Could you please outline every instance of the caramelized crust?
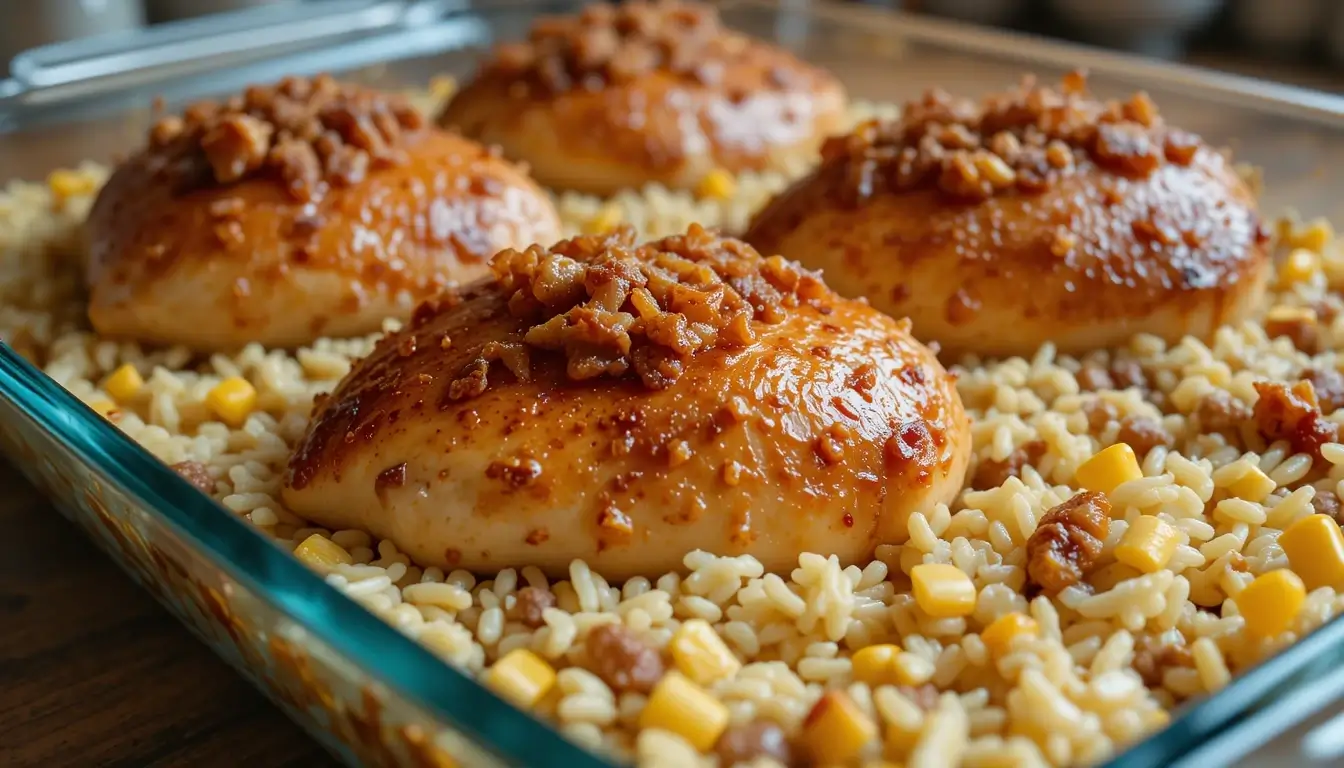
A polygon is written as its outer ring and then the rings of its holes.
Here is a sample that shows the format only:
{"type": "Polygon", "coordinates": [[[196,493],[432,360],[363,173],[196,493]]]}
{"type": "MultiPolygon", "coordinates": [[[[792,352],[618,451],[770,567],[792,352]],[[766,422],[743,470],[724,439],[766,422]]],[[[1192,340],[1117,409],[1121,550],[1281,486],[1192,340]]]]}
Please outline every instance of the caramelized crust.
{"type": "Polygon", "coordinates": [[[829,141],[819,169],[784,192],[756,216],[745,238],[763,253],[780,253],[821,271],[841,294],[867,296],[881,311],[912,318],[917,333],[953,354],[1028,355],[1047,340],[1072,353],[1121,343],[1135,333],[1152,333],[1174,342],[1186,334],[1207,337],[1219,326],[1245,318],[1263,294],[1270,262],[1255,200],[1226,157],[1193,136],[1165,125],[1151,102],[1142,93],[1123,103],[1102,103],[1087,97],[1081,77],[1074,75],[1057,92],[1031,83],[977,104],[934,93],[908,106],[900,122],[861,125],[852,135],[829,141]]]}
{"type": "MultiPolygon", "coordinates": [[[[578,557],[611,580],[678,569],[685,554],[696,549],[753,554],[774,571],[792,567],[801,551],[825,551],[851,563],[868,555],[877,543],[905,540],[909,513],[952,498],[960,488],[970,450],[969,424],[950,376],[901,323],[831,292],[818,282],[801,290],[776,290],[775,300],[748,299],[747,336],[719,336],[691,351],[669,353],[679,364],[679,376],[653,380],[631,367],[575,370],[574,356],[529,337],[544,317],[559,317],[605,290],[595,283],[548,310],[519,312],[518,287],[487,280],[418,310],[411,326],[384,339],[322,404],[291,462],[283,493],[286,505],[326,527],[359,527],[391,540],[420,563],[485,570],[532,564],[559,575],[578,557]],[[480,385],[454,389],[465,377],[480,385]]],[[[781,270],[741,245],[697,229],[638,249],[619,239],[582,238],[551,249],[590,269],[613,260],[634,262],[652,279],[661,273],[650,265],[672,253],[709,271],[683,283],[692,293],[719,295],[730,310],[755,280],[789,285],[781,270]]],[[[648,340],[654,314],[640,309],[630,287],[615,313],[632,316],[630,353],[661,346],[648,340]]],[[[701,303],[663,304],[663,315],[700,311],[701,303]]],[[[611,331],[626,321],[608,318],[596,326],[611,331]]],[[[512,258],[503,254],[497,263],[502,272],[512,258]]]]}
{"type": "Polygon", "coordinates": [[[559,219],[548,199],[524,173],[476,143],[422,124],[416,112],[396,98],[319,78],[309,81],[291,79],[269,88],[255,88],[224,104],[202,104],[155,124],[147,147],[120,165],[101,192],[89,216],[89,316],[99,334],[213,350],[256,342],[277,346],[299,345],[322,335],[349,336],[377,330],[386,317],[406,317],[417,303],[452,283],[474,279],[488,273],[488,257],[502,248],[557,238],[559,219]]]}
{"type": "Polygon", "coordinates": [[[471,83],[458,92],[439,118],[440,125],[455,127],[475,139],[500,145],[508,156],[528,162],[536,178],[547,186],[605,195],[654,181],[674,188],[692,188],[717,167],[733,172],[788,168],[810,157],[824,137],[842,126],[846,98],[838,81],[784,51],[724,29],[712,6],[688,2],[646,2],[639,0],[618,6],[592,5],[576,16],[538,20],[525,42],[499,46],[471,83]]]}

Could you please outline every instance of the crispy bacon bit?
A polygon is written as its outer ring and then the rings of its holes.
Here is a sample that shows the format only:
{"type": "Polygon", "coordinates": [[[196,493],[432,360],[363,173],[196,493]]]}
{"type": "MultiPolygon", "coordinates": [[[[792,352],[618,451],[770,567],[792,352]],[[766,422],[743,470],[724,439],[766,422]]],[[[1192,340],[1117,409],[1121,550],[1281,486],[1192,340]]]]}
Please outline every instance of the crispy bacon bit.
{"type": "Polygon", "coordinates": [[[249,88],[246,94],[223,103],[201,102],[186,109],[181,117],[164,117],[155,123],[149,134],[149,152],[162,157],[161,167],[175,176],[175,187],[184,192],[209,184],[230,184],[255,175],[280,179],[296,199],[310,201],[320,196],[325,182],[351,184],[363,179],[372,163],[387,164],[405,160],[399,148],[406,134],[423,128],[423,118],[402,98],[336,82],[322,75],[311,80],[292,78],[273,86],[249,88]]]}
{"type": "Polygon", "coordinates": [[[1138,416],[1128,416],[1122,420],[1117,435],[1117,442],[1128,444],[1140,458],[1145,456],[1154,448],[1160,445],[1169,446],[1173,443],[1173,437],[1165,431],[1161,423],[1149,418],[1138,416]]]}
{"type": "Polygon", "coordinates": [[[1003,462],[987,459],[981,462],[977,467],[971,483],[973,490],[986,490],[1000,487],[1011,477],[1019,477],[1023,467],[1038,462],[1045,454],[1048,448],[1045,442],[1035,439],[1015,449],[1003,462]]]}
{"type": "MultiPolygon", "coordinates": [[[[780,257],[763,258],[742,241],[719,237],[695,224],[684,234],[637,246],[629,226],[601,236],[578,237],[547,248],[536,245],[522,251],[504,250],[491,263],[499,285],[510,294],[509,313],[533,323],[522,335],[523,346],[501,345],[495,355],[509,363],[511,350],[530,348],[564,353],[569,378],[620,377],[632,370],[649,389],[665,388],[680,377],[688,358],[714,348],[736,348],[755,341],[758,326],[781,323],[792,309],[829,299],[832,295],[817,276],[780,257]]],[[[521,359],[515,375],[524,376],[527,368],[521,359]]]]}
{"type": "Polygon", "coordinates": [[[528,586],[520,589],[515,596],[515,604],[507,611],[507,617],[512,620],[518,621],[531,628],[538,628],[544,624],[543,614],[545,610],[556,605],[556,596],[548,589],[528,586]]]}
{"type": "Polygon", "coordinates": [[[1114,381],[1107,370],[1098,366],[1086,365],[1076,375],[1077,382],[1081,390],[1088,391],[1110,390],[1116,388],[1114,381]]]}
{"type": "Polygon", "coordinates": [[[626,691],[648,692],[665,674],[665,666],[662,658],[657,651],[638,638],[631,630],[620,624],[604,624],[592,630],[588,635],[586,647],[590,669],[618,693],[626,691]]]}
{"type": "Polygon", "coordinates": [[[172,465],[171,468],[196,488],[206,494],[213,494],[215,490],[215,482],[212,478],[207,468],[203,463],[195,461],[183,461],[172,465]]]}
{"type": "Polygon", "coordinates": [[[1041,86],[1029,77],[1017,89],[976,102],[954,98],[937,89],[906,105],[899,120],[862,122],[852,133],[827,140],[822,150],[824,170],[849,180],[847,203],[855,205],[876,194],[932,187],[952,199],[976,201],[1009,190],[1038,195],[1061,178],[1076,172],[1085,158],[1122,175],[1146,176],[1166,162],[1187,165],[1203,145],[1195,136],[1167,128],[1149,97],[1140,93],[1124,104],[1097,101],[1087,94],[1085,77],[1075,74],[1058,91],[1041,86]]]}
{"type": "Polygon", "coordinates": [[[1046,513],[1027,542],[1027,572],[1030,581],[1052,594],[1080,581],[1094,568],[1101,554],[1109,529],[1111,505],[1105,494],[1094,492],[1081,492],[1046,513]]]}
{"type": "Polygon", "coordinates": [[[1085,401],[1082,407],[1082,411],[1087,418],[1090,430],[1094,432],[1100,432],[1113,421],[1119,419],[1119,410],[1111,403],[1098,397],[1085,401]]]}
{"type": "Polygon", "coordinates": [[[793,765],[793,760],[789,742],[784,732],[778,725],[766,720],[756,720],[748,723],[729,727],[720,737],[715,747],[715,751],[719,758],[719,765],[728,768],[739,765],[750,764],[761,758],[767,758],[780,765],[793,765]]]}
{"type": "Polygon", "coordinates": [[[1204,432],[1235,433],[1252,415],[1252,410],[1225,390],[1215,390],[1203,396],[1196,407],[1195,414],[1204,432]]]}
{"type": "Polygon", "coordinates": [[[1257,426],[1262,436],[1269,440],[1287,439],[1295,452],[1305,453],[1319,459],[1322,445],[1338,440],[1338,429],[1336,425],[1325,420],[1319,408],[1312,384],[1308,381],[1300,381],[1290,386],[1273,382],[1257,382],[1253,385],[1259,395],[1253,411],[1257,426]]]}

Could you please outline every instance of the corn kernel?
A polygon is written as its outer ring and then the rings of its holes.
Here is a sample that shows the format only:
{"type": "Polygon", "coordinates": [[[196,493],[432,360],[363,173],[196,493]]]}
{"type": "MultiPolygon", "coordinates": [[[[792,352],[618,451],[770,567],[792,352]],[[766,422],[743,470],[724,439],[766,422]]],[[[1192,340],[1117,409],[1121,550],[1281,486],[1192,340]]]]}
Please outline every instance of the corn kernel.
{"type": "Polygon", "coordinates": [[[133,398],[140,390],[144,384],[144,380],[134,366],[128,363],[116,369],[104,382],[102,388],[117,401],[124,401],[133,398]]]}
{"type": "Polygon", "coordinates": [[[884,753],[889,759],[895,760],[906,755],[916,746],[922,733],[922,728],[907,729],[897,722],[888,723],[883,735],[884,753]]]}
{"type": "Polygon", "coordinates": [[[1266,498],[1276,487],[1276,483],[1265,473],[1257,467],[1252,467],[1245,475],[1229,485],[1226,489],[1229,495],[1249,501],[1258,502],[1266,498]]]}
{"type": "Polygon", "coordinates": [[[1322,262],[1320,254],[1315,251],[1304,248],[1296,248],[1290,252],[1288,256],[1279,267],[1278,278],[1280,285],[1286,287],[1295,284],[1309,281],[1320,271],[1322,262]]]}
{"type": "Polygon", "coordinates": [[[56,169],[49,174],[47,180],[48,187],[56,199],[61,202],[70,197],[91,194],[95,189],[95,182],[89,175],[68,169],[56,169]]]}
{"type": "Polygon", "coordinates": [[[607,204],[594,217],[585,223],[583,231],[587,234],[601,234],[612,230],[622,223],[623,217],[621,208],[615,204],[607,204]]]}
{"type": "Polygon", "coordinates": [[[807,716],[802,726],[801,743],[814,762],[829,764],[846,764],[854,760],[867,743],[876,737],[878,732],[876,724],[854,704],[852,700],[842,691],[827,691],[817,702],[807,716]]]}
{"type": "Polygon", "coordinates": [[[353,558],[350,553],[338,544],[325,537],[318,534],[312,534],[299,544],[294,551],[295,556],[308,565],[324,571],[339,565],[348,565],[353,563],[353,558]]]}
{"type": "Polygon", "coordinates": [[[974,608],[977,591],[969,576],[952,564],[919,564],[911,570],[914,597],[918,606],[928,615],[935,618],[944,618],[970,615],[974,608]]]}
{"type": "Polygon", "coordinates": [[[1234,599],[1245,621],[1247,632],[1262,637],[1271,637],[1279,635],[1290,627],[1305,601],[1306,590],[1302,579],[1290,569],[1279,569],[1259,576],[1241,591],[1234,599]]]}
{"type": "Polygon", "coordinates": [[[239,377],[229,377],[214,387],[206,396],[206,403],[210,410],[223,421],[234,427],[240,426],[256,407],[257,393],[254,387],[246,380],[239,377]]]}
{"type": "Polygon", "coordinates": [[[1327,515],[1312,514],[1298,520],[1287,527],[1279,536],[1278,543],[1285,553],[1294,572],[1299,575],[1308,591],[1325,586],[1339,590],[1344,588],[1344,531],[1334,519],[1327,515]]]}
{"type": "Polygon", "coordinates": [[[852,673],[855,680],[874,687],[894,682],[895,673],[894,664],[901,650],[898,646],[889,644],[867,646],[856,651],[851,658],[852,673]]]}
{"type": "Polygon", "coordinates": [[[1134,520],[1125,532],[1114,553],[1117,560],[1144,573],[1153,573],[1163,568],[1174,554],[1180,542],[1177,530],[1163,519],[1153,516],[1141,516],[1134,520]]]}
{"type": "Polygon", "coordinates": [[[518,647],[501,658],[485,672],[484,681],[497,693],[521,708],[531,708],[551,690],[557,680],[557,674],[549,663],[528,649],[518,647]]]}
{"type": "Polygon", "coordinates": [[[670,651],[674,662],[679,670],[698,685],[707,686],[720,679],[731,677],[741,668],[741,664],[707,621],[697,619],[685,621],[670,640],[670,651]]]}
{"type": "Polygon", "coordinates": [[[730,715],[727,707],[712,695],[678,672],[670,670],[655,686],[639,718],[640,729],[657,728],[676,733],[702,753],[712,748],[728,724],[730,715]]]}
{"type": "Polygon", "coordinates": [[[1108,494],[1124,482],[1141,478],[1143,474],[1133,449],[1127,443],[1117,443],[1093,455],[1077,468],[1075,475],[1077,481],[1084,489],[1108,494]]]}
{"type": "Polygon", "coordinates": [[[1291,247],[1305,249],[1319,253],[1336,238],[1332,224],[1326,218],[1318,218],[1299,227],[1294,227],[1289,235],[1288,243],[1291,247]]]}
{"type": "Polygon", "coordinates": [[[1029,635],[1034,636],[1039,635],[1039,628],[1037,622],[1031,617],[1019,612],[1011,612],[999,616],[984,629],[981,634],[981,639],[992,654],[997,656],[1002,655],[1008,651],[1016,637],[1029,635]]]}
{"type": "Polygon", "coordinates": [[[88,407],[103,417],[113,421],[117,419],[120,413],[119,406],[113,401],[103,398],[98,398],[88,403],[88,407]]]}
{"type": "Polygon", "coordinates": [[[702,178],[697,189],[697,194],[701,197],[722,200],[732,197],[736,191],[736,180],[732,174],[722,168],[716,168],[702,178]]]}

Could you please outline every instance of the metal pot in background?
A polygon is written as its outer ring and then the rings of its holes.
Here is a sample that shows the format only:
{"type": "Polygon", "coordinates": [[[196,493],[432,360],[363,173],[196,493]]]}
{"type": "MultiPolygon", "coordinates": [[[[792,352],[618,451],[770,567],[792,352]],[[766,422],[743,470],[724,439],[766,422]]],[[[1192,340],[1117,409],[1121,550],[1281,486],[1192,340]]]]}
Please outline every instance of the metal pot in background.
{"type": "Polygon", "coordinates": [[[142,0],[4,0],[3,22],[0,26],[0,74],[8,75],[8,62],[20,52],[39,45],[139,28],[146,22],[142,0]]]}
{"type": "Polygon", "coordinates": [[[1212,19],[1222,7],[1223,0],[1052,0],[1052,4],[1060,17],[1075,27],[1080,34],[1090,41],[1120,48],[1159,58],[1175,58],[1182,53],[1189,35],[1212,19]]]}
{"type": "Polygon", "coordinates": [[[238,10],[267,5],[298,2],[300,0],[147,0],[150,19],[154,22],[163,22],[203,16],[211,14],[238,10]]]}
{"type": "Polygon", "coordinates": [[[1232,10],[1232,19],[1239,36],[1257,48],[1277,55],[1302,54],[1316,37],[1323,24],[1327,22],[1328,0],[1236,0],[1232,10]]]}

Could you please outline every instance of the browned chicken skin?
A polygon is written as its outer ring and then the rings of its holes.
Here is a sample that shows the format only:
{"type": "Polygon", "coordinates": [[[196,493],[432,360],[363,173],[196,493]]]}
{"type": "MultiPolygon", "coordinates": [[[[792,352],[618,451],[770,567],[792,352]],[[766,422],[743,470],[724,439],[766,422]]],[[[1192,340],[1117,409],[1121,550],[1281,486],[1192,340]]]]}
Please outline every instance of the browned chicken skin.
{"type": "Polygon", "coordinates": [[[769,569],[788,569],[802,551],[832,552],[848,563],[868,556],[877,543],[904,541],[908,514],[950,500],[960,488],[970,449],[969,424],[951,378],[902,323],[829,291],[817,278],[781,258],[763,259],[745,244],[693,227],[689,233],[635,248],[630,232],[499,254],[494,263],[497,277],[418,310],[410,326],[384,339],[319,407],[289,467],[283,497],[293,510],[331,529],[357,527],[391,540],[419,563],[484,570],[532,565],[558,575],[577,557],[611,580],[680,569],[683,556],[696,549],[755,555],[769,569]]]}
{"type": "Polygon", "coordinates": [[[507,156],[528,162],[535,177],[546,186],[606,195],[655,181],[673,188],[692,188],[716,167],[731,171],[783,169],[812,156],[824,137],[842,126],[846,101],[839,81],[782,50],[722,28],[715,9],[702,3],[636,1],[617,7],[593,4],[576,16],[538,20],[526,42],[501,46],[473,80],[456,94],[439,118],[440,125],[456,127],[475,139],[500,145],[507,156]]]}
{"type": "Polygon", "coordinates": [[[255,342],[279,346],[299,345],[322,335],[347,336],[376,331],[386,317],[406,318],[417,303],[453,282],[468,281],[488,273],[488,257],[501,248],[558,238],[559,218],[543,192],[521,171],[478,144],[424,124],[421,116],[399,98],[321,78],[291,79],[272,87],[256,87],[223,105],[199,104],[180,117],[164,117],[151,132],[149,146],[120,165],[101,192],[89,217],[89,316],[99,334],[213,350],[255,342]]]}
{"type": "Polygon", "coordinates": [[[861,125],[853,134],[828,141],[820,167],[758,212],[745,238],[763,253],[780,253],[821,271],[842,294],[868,297],[876,308],[898,317],[911,317],[918,338],[938,341],[949,354],[1028,355],[1048,340],[1070,354],[1115,345],[1140,332],[1175,341],[1188,334],[1208,338],[1217,327],[1245,318],[1263,295],[1270,260],[1253,195],[1225,157],[1194,136],[1164,124],[1152,103],[1141,93],[1125,103],[1101,103],[1086,96],[1083,78],[1074,75],[1059,92],[1030,84],[976,104],[933,93],[908,106],[901,121],[861,125]]]}

